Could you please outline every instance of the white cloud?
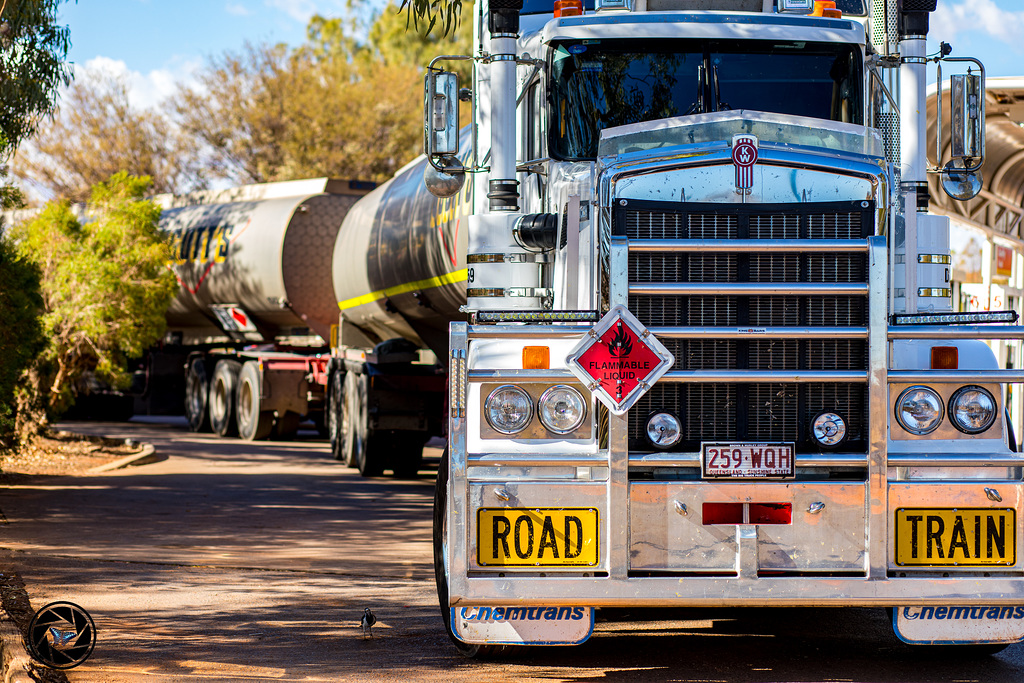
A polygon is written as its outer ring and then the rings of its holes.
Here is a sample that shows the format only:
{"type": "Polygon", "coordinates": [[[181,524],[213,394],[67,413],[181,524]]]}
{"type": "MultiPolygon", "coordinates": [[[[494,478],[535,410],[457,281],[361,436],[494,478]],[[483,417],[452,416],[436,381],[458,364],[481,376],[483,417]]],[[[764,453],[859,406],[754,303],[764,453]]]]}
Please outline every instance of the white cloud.
{"type": "Polygon", "coordinates": [[[958,34],[970,31],[976,31],[988,34],[994,39],[1005,44],[1012,50],[1019,53],[1024,52],[1024,46],[1021,39],[1024,34],[1024,11],[1013,11],[1001,8],[992,0],[962,0],[958,3],[942,1],[932,15],[930,25],[930,34],[948,42],[954,41],[958,34]]]}
{"type": "Polygon", "coordinates": [[[76,77],[83,77],[90,73],[112,76],[124,80],[129,86],[129,101],[134,108],[143,109],[157,108],[165,100],[177,91],[179,84],[194,84],[194,74],[202,63],[200,59],[183,60],[173,63],[168,67],[150,71],[147,75],[129,69],[124,61],[101,56],[97,56],[84,64],[75,66],[76,77]]]}
{"type": "Polygon", "coordinates": [[[305,24],[318,10],[318,3],[313,0],[266,0],[266,5],[271,8],[283,11],[294,20],[305,24]]]}
{"type": "Polygon", "coordinates": [[[225,11],[229,14],[236,16],[250,16],[250,11],[246,6],[240,3],[236,3],[228,2],[225,7],[225,11]]]}

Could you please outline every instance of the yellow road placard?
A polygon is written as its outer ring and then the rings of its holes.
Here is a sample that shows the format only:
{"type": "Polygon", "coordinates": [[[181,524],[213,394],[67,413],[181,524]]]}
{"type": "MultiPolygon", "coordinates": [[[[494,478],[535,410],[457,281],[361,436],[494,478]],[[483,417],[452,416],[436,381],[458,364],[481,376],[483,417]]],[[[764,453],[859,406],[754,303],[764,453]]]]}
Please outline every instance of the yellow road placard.
{"type": "Polygon", "coordinates": [[[528,509],[524,508],[482,509],[478,509],[478,563],[483,566],[595,566],[598,561],[598,511],[593,508],[528,509]]]}

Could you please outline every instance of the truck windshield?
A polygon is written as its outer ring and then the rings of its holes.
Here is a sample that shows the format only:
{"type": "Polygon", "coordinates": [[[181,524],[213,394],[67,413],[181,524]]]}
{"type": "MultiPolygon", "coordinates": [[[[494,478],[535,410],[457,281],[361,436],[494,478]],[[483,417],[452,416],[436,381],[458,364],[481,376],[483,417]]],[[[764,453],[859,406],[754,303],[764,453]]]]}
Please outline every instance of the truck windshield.
{"type": "Polygon", "coordinates": [[[863,122],[861,53],[856,46],[828,43],[757,41],[732,42],[647,40],[642,41],[592,41],[558,44],[554,48],[550,94],[552,106],[551,138],[553,157],[570,160],[595,159],[601,129],[679,116],[742,109],[810,117],[856,124],[863,122]]]}

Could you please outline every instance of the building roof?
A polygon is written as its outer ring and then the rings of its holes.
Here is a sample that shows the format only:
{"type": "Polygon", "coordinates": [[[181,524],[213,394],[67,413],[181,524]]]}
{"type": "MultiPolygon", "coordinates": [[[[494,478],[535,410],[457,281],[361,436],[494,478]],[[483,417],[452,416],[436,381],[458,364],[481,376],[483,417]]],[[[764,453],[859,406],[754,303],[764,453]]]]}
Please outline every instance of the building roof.
{"type": "MultiPolygon", "coordinates": [[[[929,181],[932,208],[960,219],[965,222],[988,228],[995,234],[1023,243],[1022,224],[1024,220],[1024,77],[986,78],[986,128],[985,161],[981,170],[982,190],[974,199],[964,202],[951,199],[942,189],[936,174],[930,174],[929,181]]],[[[936,121],[937,117],[936,96],[932,91],[927,100],[929,163],[935,165],[936,121]]],[[[941,148],[943,165],[949,160],[950,128],[949,88],[946,84],[943,89],[944,94],[941,148]]]]}

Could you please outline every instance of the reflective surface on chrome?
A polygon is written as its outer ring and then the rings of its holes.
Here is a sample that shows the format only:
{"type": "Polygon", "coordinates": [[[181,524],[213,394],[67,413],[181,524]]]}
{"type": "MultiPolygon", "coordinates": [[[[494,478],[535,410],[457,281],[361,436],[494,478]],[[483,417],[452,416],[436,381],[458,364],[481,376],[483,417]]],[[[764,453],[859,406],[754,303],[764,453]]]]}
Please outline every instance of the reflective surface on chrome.
{"type": "Polygon", "coordinates": [[[941,399],[937,393],[928,387],[918,386],[913,386],[901,393],[896,404],[896,418],[903,429],[913,434],[920,435],[928,434],[936,429],[939,425],[943,416],[943,407],[941,399]]]}
{"type": "Polygon", "coordinates": [[[518,387],[511,385],[506,385],[493,390],[486,400],[485,409],[486,418],[491,427],[497,431],[506,434],[514,434],[526,428],[532,418],[533,412],[532,402],[528,394],[518,387]]]}
{"type": "Polygon", "coordinates": [[[996,411],[996,401],[992,394],[982,387],[974,385],[968,385],[957,390],[950,399],[949,406],[950,420],[957,429],[970,434],[978,434],[990,428],[995,421],[996,411]]]}

